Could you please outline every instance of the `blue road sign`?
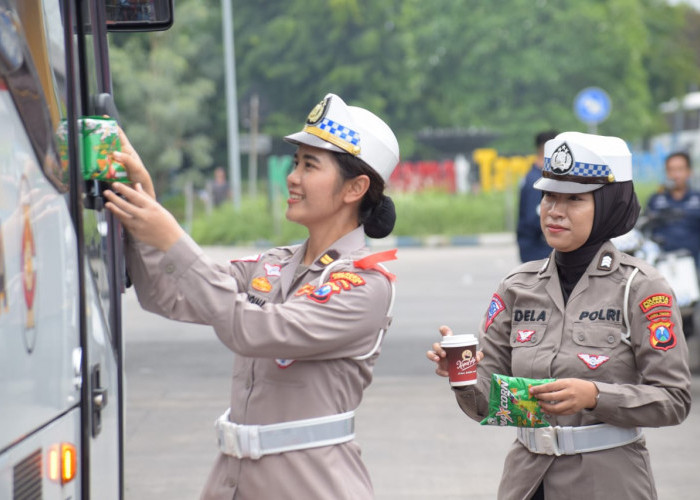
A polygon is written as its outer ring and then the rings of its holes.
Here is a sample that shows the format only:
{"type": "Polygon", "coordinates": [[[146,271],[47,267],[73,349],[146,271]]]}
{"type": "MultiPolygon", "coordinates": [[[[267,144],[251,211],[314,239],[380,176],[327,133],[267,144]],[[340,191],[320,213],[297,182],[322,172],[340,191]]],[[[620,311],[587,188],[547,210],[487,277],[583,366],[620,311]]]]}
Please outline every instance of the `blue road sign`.
{"type": "Polygon", "coordinates": [[[588,87],[578,93],[574,101],[574,110],[578,118],[585,123],[590,124],[594,124],[602,122],[609,116],[611,109],[611,101],[608,95],[603,89],[596,87],[588,87]]]}

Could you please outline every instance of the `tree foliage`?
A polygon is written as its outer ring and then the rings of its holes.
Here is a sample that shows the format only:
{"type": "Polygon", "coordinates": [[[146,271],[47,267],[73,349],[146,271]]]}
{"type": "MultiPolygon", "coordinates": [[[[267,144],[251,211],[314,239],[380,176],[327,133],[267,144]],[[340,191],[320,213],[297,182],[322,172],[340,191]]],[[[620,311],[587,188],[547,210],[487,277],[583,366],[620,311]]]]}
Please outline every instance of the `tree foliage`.
{"type": "MultiPolygon", "coordinates": [[[[572,112],[573,100],[578,92],[589,85],[603,87],[611,97],[613,108],[610,118],[599,126],[599,132],[635,140],[661,130],[657,104],[688,91],[699,83],[700,15],[685,5],[672,6],[662,0],[462,0],[233,0],[238,96],[241,121],[245,129],[247,97],[257,93],[261,101],[261,129],[275,138],[297,130],[310,109],[328,92],[338,93],[349,103],[368,107],[386,120],[398,134],[404,158],[430,154],[416,138],[420,130],[446,128],[489,130],[498,135],[496,146],[508,152],[530,153],[533,134],[542,129],[587,130],[572,112]]],[[[166,33],[122,35],[113,43],[112,56],[117,100],[129,132],[142,153],[159,172],[211,169],[216,162],[226,162],[226,125],[221,38],[221,0],[177,0],[175,26],[166,33]]]]}

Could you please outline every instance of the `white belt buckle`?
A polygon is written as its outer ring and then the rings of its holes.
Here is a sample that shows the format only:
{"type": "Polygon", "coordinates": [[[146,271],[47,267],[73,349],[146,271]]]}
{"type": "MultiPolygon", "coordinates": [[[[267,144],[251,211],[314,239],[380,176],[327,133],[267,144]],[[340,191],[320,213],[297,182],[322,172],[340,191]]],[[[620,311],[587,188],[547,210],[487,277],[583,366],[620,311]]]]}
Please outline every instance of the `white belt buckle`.
{"type": "Polygon", "coordinates": [[[231,422],[223,422],[222,420],[221,425],[217,425],[217,436],[219,444],[219,449],[226,450],[227,453],[239,459],[243,458],[238,436],[238,425],[231,422]]]}
{"type": "Polygon", "coordinates": [[[535,430],[534,434],[535,442],[538,452],[550,455],[560,456],[561,454],[558,444],[557,435],[557,427],[542,427],[535,430]]]}

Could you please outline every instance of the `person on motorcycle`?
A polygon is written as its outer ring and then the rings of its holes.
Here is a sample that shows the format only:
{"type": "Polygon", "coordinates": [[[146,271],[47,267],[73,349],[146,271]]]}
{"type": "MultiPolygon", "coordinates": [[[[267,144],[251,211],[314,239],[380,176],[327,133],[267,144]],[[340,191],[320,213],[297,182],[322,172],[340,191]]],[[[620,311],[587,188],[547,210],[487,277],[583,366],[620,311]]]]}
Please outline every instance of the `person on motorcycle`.
{"type": "Polygon", "coordinates": [[[662,249],[666,251],[685,249],[691,252],[697,263],[700,264],[700,192],[690,189],[690,180],[692,173],[692,167],[689,155],[684,152],[675,152],[668,156],[665,163],[666,177],[666,182],[663,188],[649,199],[645,215],[650,219],[656,219],[651,234],[653,239],[658,242],[662,249]]]}

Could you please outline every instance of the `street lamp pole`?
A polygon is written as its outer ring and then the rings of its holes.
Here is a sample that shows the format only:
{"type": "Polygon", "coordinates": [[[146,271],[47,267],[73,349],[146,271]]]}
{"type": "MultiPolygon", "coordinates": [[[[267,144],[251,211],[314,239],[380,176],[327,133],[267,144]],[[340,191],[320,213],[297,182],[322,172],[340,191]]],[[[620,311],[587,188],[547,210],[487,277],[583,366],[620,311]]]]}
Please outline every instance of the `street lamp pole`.
{"type": "Polygon", "coordinates": [[[239,210],[241,202],[241,187],[240,156],[237,103],[237,97],[235,67],[234,32],[231,0],[222,0],[222,26],[224,47],[227,125],[229,173],[229,184],[234,208],[239,210]]]}

